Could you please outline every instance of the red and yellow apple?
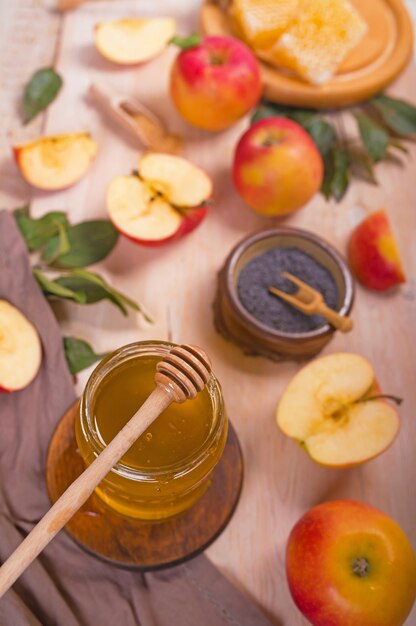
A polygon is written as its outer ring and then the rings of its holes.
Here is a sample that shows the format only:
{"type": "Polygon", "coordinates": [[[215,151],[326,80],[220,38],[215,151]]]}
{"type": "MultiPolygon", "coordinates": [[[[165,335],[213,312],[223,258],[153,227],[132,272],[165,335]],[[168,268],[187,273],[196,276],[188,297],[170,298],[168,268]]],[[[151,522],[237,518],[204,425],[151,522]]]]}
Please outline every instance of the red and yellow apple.
{"type": "Polygon", "coordinates": [[[283,433],[299,442],[313,460],[322,465],[337,468],[354,466],[374,458],[391,445],[399,431],[399,417],[397,411],[380,393],[373,368],[369,362],[360,355],[352,353],[335,353],[316,359],[297,372],[284,391],[279,402],[276,415],[277,423],[283,433]]]}
{"type": "Polygon", "coordinates": [[[14,156],[20,170],[26,181],[34,187],[44,190],[57,190],[65,188],[74,184],[86,174],[92,163],[97,151],[97,146],[88,132],[63,135],[42,137],[29,143],[13,147],[14,156]]]}
{"type": "Polygon", "coordinates": [[[12,392],[20,390],[30,384],[39,371],[42,359],[42,350],[39,335],[32,323],[14,306],[7,301],[0,299],[0,391],[12,392]]]}
{"type": "Polygon", "coordinates": [[[160,153],[148,153],[140,159],[138,175],[122,176],[117,177],[110,183],[107,193],[107,207],[110,219],[119,232],[138,243],[147,246],[160,246],[178,239],[195,229],[206,215],[208,209],[207,202],[212,192],[212,182],[205,172],[182,157],[160,153]]]}
{"type": "Polygon", "coordinates": [[[180,51],[172,67],[170,81],[170,91],[172,99],[178,111],[187,122],[198,128],[210,131],[219,131],[229,127],[255,106],[261,96],[261,81],[259,68],[256,58],[247,46],[237,39],[221,36],[209,36],[202,39],[200,45],[180,51]]]}
{"type": "Polygon", "coordinates": [[[382,291],[398,285],[406,280],[397,244],[393,234],[387,214],[383,209],[371,214],[358,225],[351,234],[348,246],[348,254],[350,267],[357,279],[367,288],[378,291],[382,291]]]}
{"type": "Polygon", "coordinates": [[[106,21],[96,25],[95,30],[95,44],[98,51],[106,58],[114,63],[125,64],[133,64],[145,62],[155,57],[165,49],[177,30],[175,20],[171,18],[125,18],[117,20],[106,21]]]}
{"type": "Polygon", "coordinates": [[[250,208],[266,216],[281,216],[300,209],[314,196],[321,186],[323,175],[323,161],[318,149],[306,131],[297,123],[288,119],[277,117],[269,117],[253,124],[240,138],[235,152],[233,166],[233,178],[235,187],[242,198],[250,208]]]}
{"type": "Polygon", "coordinates": [[[335,500],[314,507],[299,520],[290,533],[286,551],[286,570],[289,588],[296,605],[313,626],[402,626],[411,610],[416,596],[416,558],[408,539],[398,524],[384,513],[366,504],[350,500],[335,500]]]}

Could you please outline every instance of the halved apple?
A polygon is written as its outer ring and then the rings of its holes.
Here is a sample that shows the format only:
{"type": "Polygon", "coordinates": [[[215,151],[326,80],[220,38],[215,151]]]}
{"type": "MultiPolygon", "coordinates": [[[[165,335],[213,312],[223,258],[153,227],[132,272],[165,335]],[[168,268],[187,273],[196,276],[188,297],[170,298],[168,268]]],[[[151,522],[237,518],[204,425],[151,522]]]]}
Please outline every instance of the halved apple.
{"type": "Polygon", "coordinates": [[[176,32],[176,24],[174,18],[128,18],[104,22],[95,26],[95,44],[99,52],[106,58],[116,63],[123,64],[132,64],[144,62],[153,58],[163,51],[176,32]]]}
{"type": "Polygon", "coordinates": [[[13,147],[14,156],[21,172],[27,182],[38,189],[49,190],[57,190],[65,188],[74,184],[86,174],[97,152],[97,145],[88,132],[63,135],[42,137],[29,143],[13,147]]]}
{"type": "Polygon", "coordinates": [[[297,440],[314,460],[323,465],[333,467],[350,467],[367,461],[383,452],[394,441],[399,429],[399,418],[396,410],[380,394],[371,363],[359,355],[351,353],[336,353],[315,360],[300,370],[289,383],[282,396],[277,408],[277,424],[285,434],[297,440]]]}
{"type": "Polygon", "coordinates": [[[34,326],[16,307],[4,300],[0,300],[0,391],[12,392],[22,389],[31,383],[39,371],[42,358],[42,350],[39,336],[34,326]]]}
{"type": "Polygon", "coordinates": [[[159,153],[149,153],[141,158],[138,175],[116,177],[110,184],[107,193],[107,207],[110,219],[119,232],[140,244],[148,246],[160,246],[179,238],[195,229],[204,218],[208,209],[206,202],[212,191],[211,179],[199,168],[181,157],[159,153]]]}

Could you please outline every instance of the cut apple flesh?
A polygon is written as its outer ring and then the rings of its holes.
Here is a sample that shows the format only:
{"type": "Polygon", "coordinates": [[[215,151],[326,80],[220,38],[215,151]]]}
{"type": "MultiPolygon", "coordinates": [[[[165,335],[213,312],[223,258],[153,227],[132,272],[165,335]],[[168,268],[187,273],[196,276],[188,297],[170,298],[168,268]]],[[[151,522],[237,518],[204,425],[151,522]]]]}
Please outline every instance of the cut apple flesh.
{"type": "Polygon", "coordinates": [[[97,151],[97,146],[88,133],[75,134],[45,137],[24,145],[14,147],[15,156],[22,174],[28,183],[39,189],[50,190],[58,190],[69,186],[78,181],[88,170],[97,151]]]}
{"type": "Polygon", "coordinates": [[[130,18],[104,22],[97,25],[95,31],[95,41],[98,51],[105,57],[114,62],[124,64],[140,63],[149,60],[162,52],[175,34],[176,28],[175,20],[171,18],[160,18],[148,19],[130,18]]]}
{"type": "Polygon", "coordinates": [[[209,177],[199,168],[182,157],[160,153],[150,153],[142,157],[139,164],[139,171],[141,178],[162,194],[172,204],[179,207],[197,207],[209,198],[212,192],[212,183],[209,177]]]}
{"type": "Polygon", "coordinates": [[[42,351],[39,336],[35,328],[18,309],[5,300],[0,300],[0,389],[7,391],[16,391],[24,388],[33,380],[39,370],[42,357],[42,351]]]}
{"type": "Polygon", "coordinates": [[[349,353],[338,353],[315,360],[297,373],[284,392],[277,409],[277,423],[284,433],[300,442],[315,461],[324,465],[345,467],[358,464],[376,456],[390,445],[399,430],[399,421],[397,411],[384,400],[365,400],[379,394],[371,365],[361,356],[349,353]]]}
{"type": "Polygon", "coordinates": [[[121,176],[114,179],[110,184],[107,194],[107,205],[110,218],[116,228],[121,232],[134,239],[143,240],[160,240],[170,237],[179,229],[182,219],[181,214],[160,196],[152,190],[136,176],[121,176]]]}

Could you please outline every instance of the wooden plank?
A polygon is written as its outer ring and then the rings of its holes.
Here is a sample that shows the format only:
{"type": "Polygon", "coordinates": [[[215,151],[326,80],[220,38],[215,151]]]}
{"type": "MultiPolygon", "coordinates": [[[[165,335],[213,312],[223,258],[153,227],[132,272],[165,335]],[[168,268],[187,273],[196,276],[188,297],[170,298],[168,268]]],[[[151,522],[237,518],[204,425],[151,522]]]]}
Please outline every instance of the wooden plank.
{"type": "MultiPolygon", "coordinates": [[[[205,223],[189,237],[167,248],[145,250],[124,239],[99,269],[118,288],[143,302],[156,323],[151,326],[134,316],[124,319],[109,303],[82,308],[72,304],[57,308],[65,331],[89,339],[99,351],[112,349],[131,340],[156,338],[199,343],[211,353],[216,372],[222,383],[229,414],[239,435],[245,455],[246,475],[241,503],[229,527],[207,552],[214,563],[270,615],[274,623],[307,626],[289,598],[284,572],[284,549],[289,530],[298,517],[317,502],[336,497],[357,498],[378,506],[399,521],[416,548],[416,503],[413,484],[416,467],[413,443],[416,439],[414,365],[416,286],[414,187],[413,177],[416,149],[413,144],[403,166],[393,162],[377,165],[379,188],[355,181],[342,204],[326,203],[319,195],[306,208],[285,220],[284,224],[300,226],[322,235],[344,252],[349,231],[369,211],[383,206],[388,209],[402,252],[409,281],[405,287],[393,295],[376,295],[359,288],[353,316],[356,327],[349,337],[338,335],[325,352],[344,350],[360,352],[374,363],[382,389],[404,397],[401,436],[383,456],[355,470],[330,471],[313,464],[300,448],[280,434],[274,423],[274,412],[280,394],[299,366],[291,363],[279,364],[243,356],[239,350],[219,337],[213,328],[211,306],[215,292],[216,274],[231,247],[246,234],[276,222],[263,219],[246,208],[233,189],[229,172],[235,143],[247,125],[247,119],[222,134],[204,134],[185,125],[174,110],[167,93],[169,68],[176,51],[172,49],[141,68],[119,69],[99,57],[92,44],[92,26],[105,17],[154,12],[153,3],[120,0],[116,3],[94,2],[64,16],[56,66],[66,80],[63,92],[45,116],[45,133],[90,130],[100,146],[99,155],[90,174],[76,186],[64,192],[51,194],[33,193],[33,210],[37,215],[52,209],[65,209],[73,221],[105,215],[105,189],[112,177],[135,169],[140,149],[115,125],[104,120],[86,96],[92,80],[105,80],[118,90],[135,95],[167,121],[172,130],[185,136],[187,156],[209,172],[215,183],[215,202],[205,223]],[[178,298],[177,287],[179,281],[187,287],[178,298]]],[[[173,0],[158,0],[158,14],[178,14],[179,31],[184,34],[196,29],[197,0],[179,3],[173,0]]],[[[409,68],[390,91],[416,102],[415,69],[409,68]]],[[[8,87],[8,98],[14,99],[17,85],[12,81],[8,87]]],[[[416,618],[415,610],[406,623],[410,626],[416,618]]],[[[80,377],[79,391],[86,380],[86,374],[80,377]]],[[[37,69],[34,58],[26,68],[37,69]]],[[[9,176],[15,172],[9,163],[9,176]]]]}
{"type": "Polygon", "coordinates": [[[0,82],[2,96],[0,100],[0,207],[12,207],[26,202],[30,199],[31,191],[29,186],[25,185],[11,157],[11,145],[30,139],[42,133],[44,116],[40,115],[27,126],[22,126],[22,118],[19,106],[25,85],[37,69],[53,64],[57,45],[60,17],[52,9],[51,2],[48,6],[38,0],[19,0],[11,2],[0,2],[0,82]]]}

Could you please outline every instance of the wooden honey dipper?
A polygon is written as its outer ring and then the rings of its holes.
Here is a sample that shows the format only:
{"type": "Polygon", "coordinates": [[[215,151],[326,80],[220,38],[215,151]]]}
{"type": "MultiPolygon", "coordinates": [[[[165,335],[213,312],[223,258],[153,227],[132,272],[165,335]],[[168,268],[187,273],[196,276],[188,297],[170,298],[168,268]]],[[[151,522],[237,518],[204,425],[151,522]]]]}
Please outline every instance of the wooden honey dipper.
{"type": "Polygon", "coordinates": [[[97,486],[137,439],[162,412],[173,402],[180,403],[196,396],[198,392],[202,391],[210,378],[211,368],[210,361],[205,352],[194,346],[185,345],[173,347],[169,353],[157,364],[155,378],[156,387],[140,408],[97,457],[77,479],[71,484],[6,561],[0,569],[0,599],[22,573],[85,502],[97,486]]]}

